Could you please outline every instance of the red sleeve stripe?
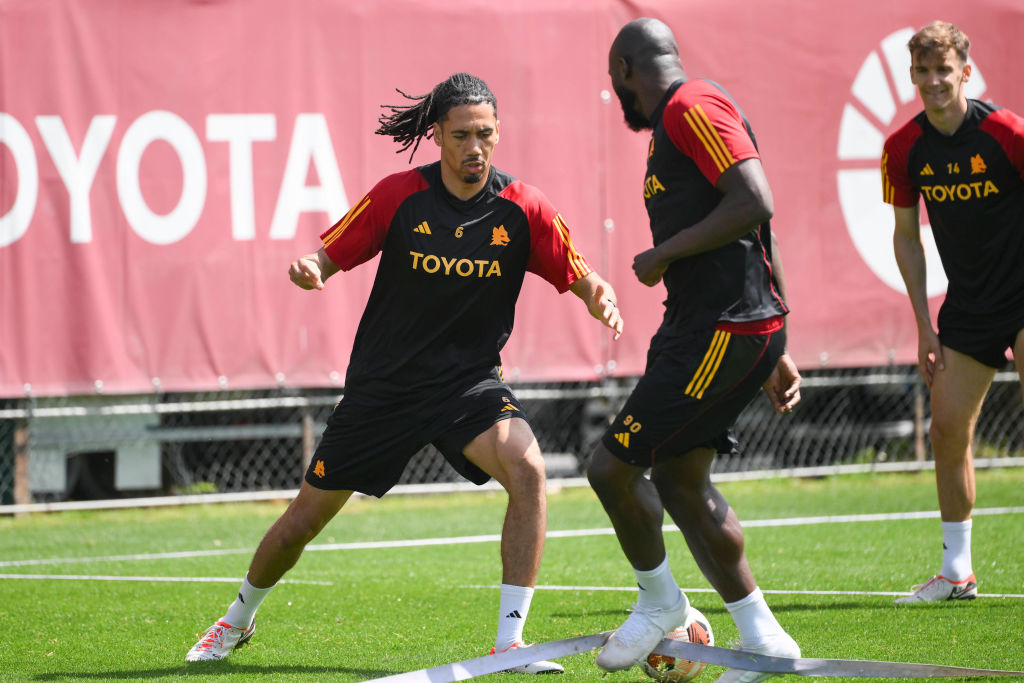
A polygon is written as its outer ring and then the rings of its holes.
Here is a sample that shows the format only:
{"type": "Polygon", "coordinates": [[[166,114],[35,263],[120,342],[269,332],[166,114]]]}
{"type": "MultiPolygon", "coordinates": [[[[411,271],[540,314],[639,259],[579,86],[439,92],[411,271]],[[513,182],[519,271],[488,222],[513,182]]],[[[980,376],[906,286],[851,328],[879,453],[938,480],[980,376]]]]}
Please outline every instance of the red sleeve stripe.
{"type": "Polygon", "coordinates": [[[700,366],[689,383],[684,393],[697,399],[701,398],[713,379],[720,365],[731,337],[731,333],[720,330],[716,330],[709,347],[700,366]]]}
{"type": "Polygon", "coordinates": [[[701,106],[698,103],[684,113],[684,117],[702,143],[721,173],[736,162],[734,158],[701,106]]]}
{"type": "Polygon", "coordinates": [[[560,214],[556,214],[553,223],[557,231],[562,242],[566,247],[568,251],[568,259],[578,280],[588,275],[592,270],[584,257],[577,252],[573,244],[568,230],[560,214]]]}
{"type": "Polygon", "coordinates": [[[890,204],[894,204],[895,198],[895,189],[890,181],[887,167],[888,157],[888,153],[883,153],[881,160],[882,186],[883,190],[883,201],[890,204]]]}
{"type": "Polygon", "coordinates": [[[342,218],[323,238],[323,242],[325,247],[329,246],[341,236],[341,235],[362,212],[369,206],[370,202],[369,194],[367,195],[342,218]]]}

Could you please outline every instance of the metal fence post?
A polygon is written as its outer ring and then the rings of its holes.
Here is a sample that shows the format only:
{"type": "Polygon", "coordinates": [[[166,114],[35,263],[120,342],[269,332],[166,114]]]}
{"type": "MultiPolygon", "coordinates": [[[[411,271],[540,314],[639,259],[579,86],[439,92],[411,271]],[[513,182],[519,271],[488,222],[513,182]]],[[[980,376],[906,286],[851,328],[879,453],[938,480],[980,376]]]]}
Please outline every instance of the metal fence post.
{"type": "Polygon", "coordinates": [[[28,420],[24,418],[18,418],[13,421],[14,428],[13,437],[14,456],[13,479],[13,502],[17,505],[30,503],[28,450],[29,434],[29,427],[28,420]]]}
{"type": "Polygon", "coordinates": [[[308,468],[315,450],[315,445],[314,422],[311,412],[308,408],[303,408],[301,417],[302,431],[302,451],[304,471],[308,468]]]}

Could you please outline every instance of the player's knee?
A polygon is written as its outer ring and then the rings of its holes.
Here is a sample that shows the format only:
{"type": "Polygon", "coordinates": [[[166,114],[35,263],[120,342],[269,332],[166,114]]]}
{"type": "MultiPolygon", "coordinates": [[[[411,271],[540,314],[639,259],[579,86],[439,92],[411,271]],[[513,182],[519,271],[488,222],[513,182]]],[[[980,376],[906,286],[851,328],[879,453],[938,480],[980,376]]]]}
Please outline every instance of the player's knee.
{"type": "Polygon", "coordinates": [[[288,548],[303,547],[315,538],[333,515],[328,516],[317,510],[309,509],[296,510],[290,508],[279,520],[275,525],[277,541],[280,546],[288,548]]]}
{"type": "Polygon", "coordinates": [[[319,530],[307,524],[301,524],[297,523],[293,520],[291,523],[283,525],[278,531],[277,538],[277,544],[283,549],[299,549],[303,548],[315,537],[319,530]]]}
{"type": "Polygon", "coordinates": [[[932,444],[940,450],[943,457],[953,456],[963,447],[966,456],[966,446],[970,439],[970,425],[941,414],[935,414],[929,428],[929,434],[932,444]]]}
{"type": "Polygon", "coordinates": [[[602,444],[597,444],[587,469],[587,478],[592,488],[599,496],[614,495],[625,483],[625,478],[621,474],[614,458],[602,444]]]}
{"type": "Polygon", "coordinates": [[[499,460],[506,475],[505,487],[527,490],[545,487],[546,480],[544,459],[538,447],[532,446],[523,452],[516,452],[510,451],[499,453],[499,460]]]}
{"type": "Polygon", "coordinates": [[[690,479],[679,476],[674,472],[655,467],[651,473],[651,480],[663,501],[674,501],[689,506],[702,506],[704,501],[706,488],[705,482],[695,479],[690,479]]]}
{"type": "Polygon", "coordinates": [[[538,449],[532,449],[524,453],[522,457],[515,460],[512,465],[513,473],[527,482],[544,484],[545,478],[545,463],[542,455],[538,449]]]}

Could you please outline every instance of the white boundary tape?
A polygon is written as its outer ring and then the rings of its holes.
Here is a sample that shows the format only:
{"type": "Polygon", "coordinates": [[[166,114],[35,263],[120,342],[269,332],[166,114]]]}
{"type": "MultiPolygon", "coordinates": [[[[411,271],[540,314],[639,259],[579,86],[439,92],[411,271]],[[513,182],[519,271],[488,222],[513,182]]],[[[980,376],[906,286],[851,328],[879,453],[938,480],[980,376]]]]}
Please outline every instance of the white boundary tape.
{"type": "MultiPolygon", "coordinates": [[[[906,596],[908,591],[874,591],[834,590],[762,589],[763,594],[790,595],[860,596],[889,596],[893,597],[906,596]]],[[[544,585],[536,585],[534,590],[573,591],[589,591],[600,592],[604,591],[633,592],[637,590],[636,585],[626,586],[544,585]]],[[[978,598],[993,598],[1024,599],[1024,594],[979,593],[978,598]]],[[[716,593],[715,589],[708,588],[680,587],[686,593],[716,593]]],[[[475,585],[463,585],[462,588],[487,589],[498,589],[497,585],[475,585]]]]}
{"type": "MultiPolygon", "coordinates": [[[[806,676],[839,677],[926,678],[1017,676],[1024,676],[1024,672],[969,668],[917,663],[857,660],[776,657],[665,639],[654,649],[656,653],[743,670],[806,676]]],[[[376,683],[447,683],[502,671],[516,666],[588,652],[601,647],[611,631],[538,644],[529,647],[376,679],[376,683]]]]}
{"type": "Polygon", "coordinates": [[[591,651],[602,646],[611,632],[606,632],[537,644],[524,648],[517,648],[501,653],[386,677],[372,680],[379,682],[396,683],[448,683],[506,670],[510,668],[548,659],[553,659],[591,651]]]}
{"type": "Polygon", "coordinates": [[[808,676],[835,677],[929,678],[1008,676],[1024,676],[1024,672],[969,668],[917,663],[859,660],[775,657],[704,645],[674,641],[665,639],[654,651],[658,653],[744,670],[808,676]]]}

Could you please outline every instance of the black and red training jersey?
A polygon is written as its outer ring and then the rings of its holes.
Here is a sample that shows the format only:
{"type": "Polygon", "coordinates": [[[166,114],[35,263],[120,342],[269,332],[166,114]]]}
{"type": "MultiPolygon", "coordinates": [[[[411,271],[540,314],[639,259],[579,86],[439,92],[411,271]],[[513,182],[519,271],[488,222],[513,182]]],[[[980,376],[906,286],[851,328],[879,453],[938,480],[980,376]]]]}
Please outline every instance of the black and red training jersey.
{"type": "MultiPolygon", "coordinates": [[[[653,127],[644,186],[644,196],[655,246],[699,222],[716,207],[723,195],[715,186],[722,173],[741,160],[759,157],[751,129],[730,96],[716,84],[704,79],[674,82],[650,118],[653,127]]],[[[766,222],[734,241],[719,248],[674,261],[662,276],[668,293],[660,332],[669,334],[719,323],[752,323],[786,314],[789,310],[774,286],[772,275],[770,225],[766,222]]]]}
{"type": "Polygon", "coordinates": [[[453,196],[443,185],[439,162],[385,177],[337,223],[321,235],[327,256],[344,271],[381,254],[374,284],[356,333],[346,380],[346,393],[387,400],[413,392],[446,386],[470,374],[500,364],[500,352],[512,331],[516,301],[527,270],[549,281],[560,293],[592,271],[587,260],[575,250],[566,224],[545,196],[536,188],[492,167],[484,189],[466,201],[453,196]]]}
{"type": "Polygon", "coordinates": [[[965,119],[953,135],[944,135],[930,124],[924,111],[886,139],[881,163],[884,201],[899,207],[914,207],[923,198],[938,251],[949,282],[944,305],[996,322],[1019,317],[1024,308],[1024,133],[1024,119],[1010,111],[985,102],[969,100],[965,119]]]}

